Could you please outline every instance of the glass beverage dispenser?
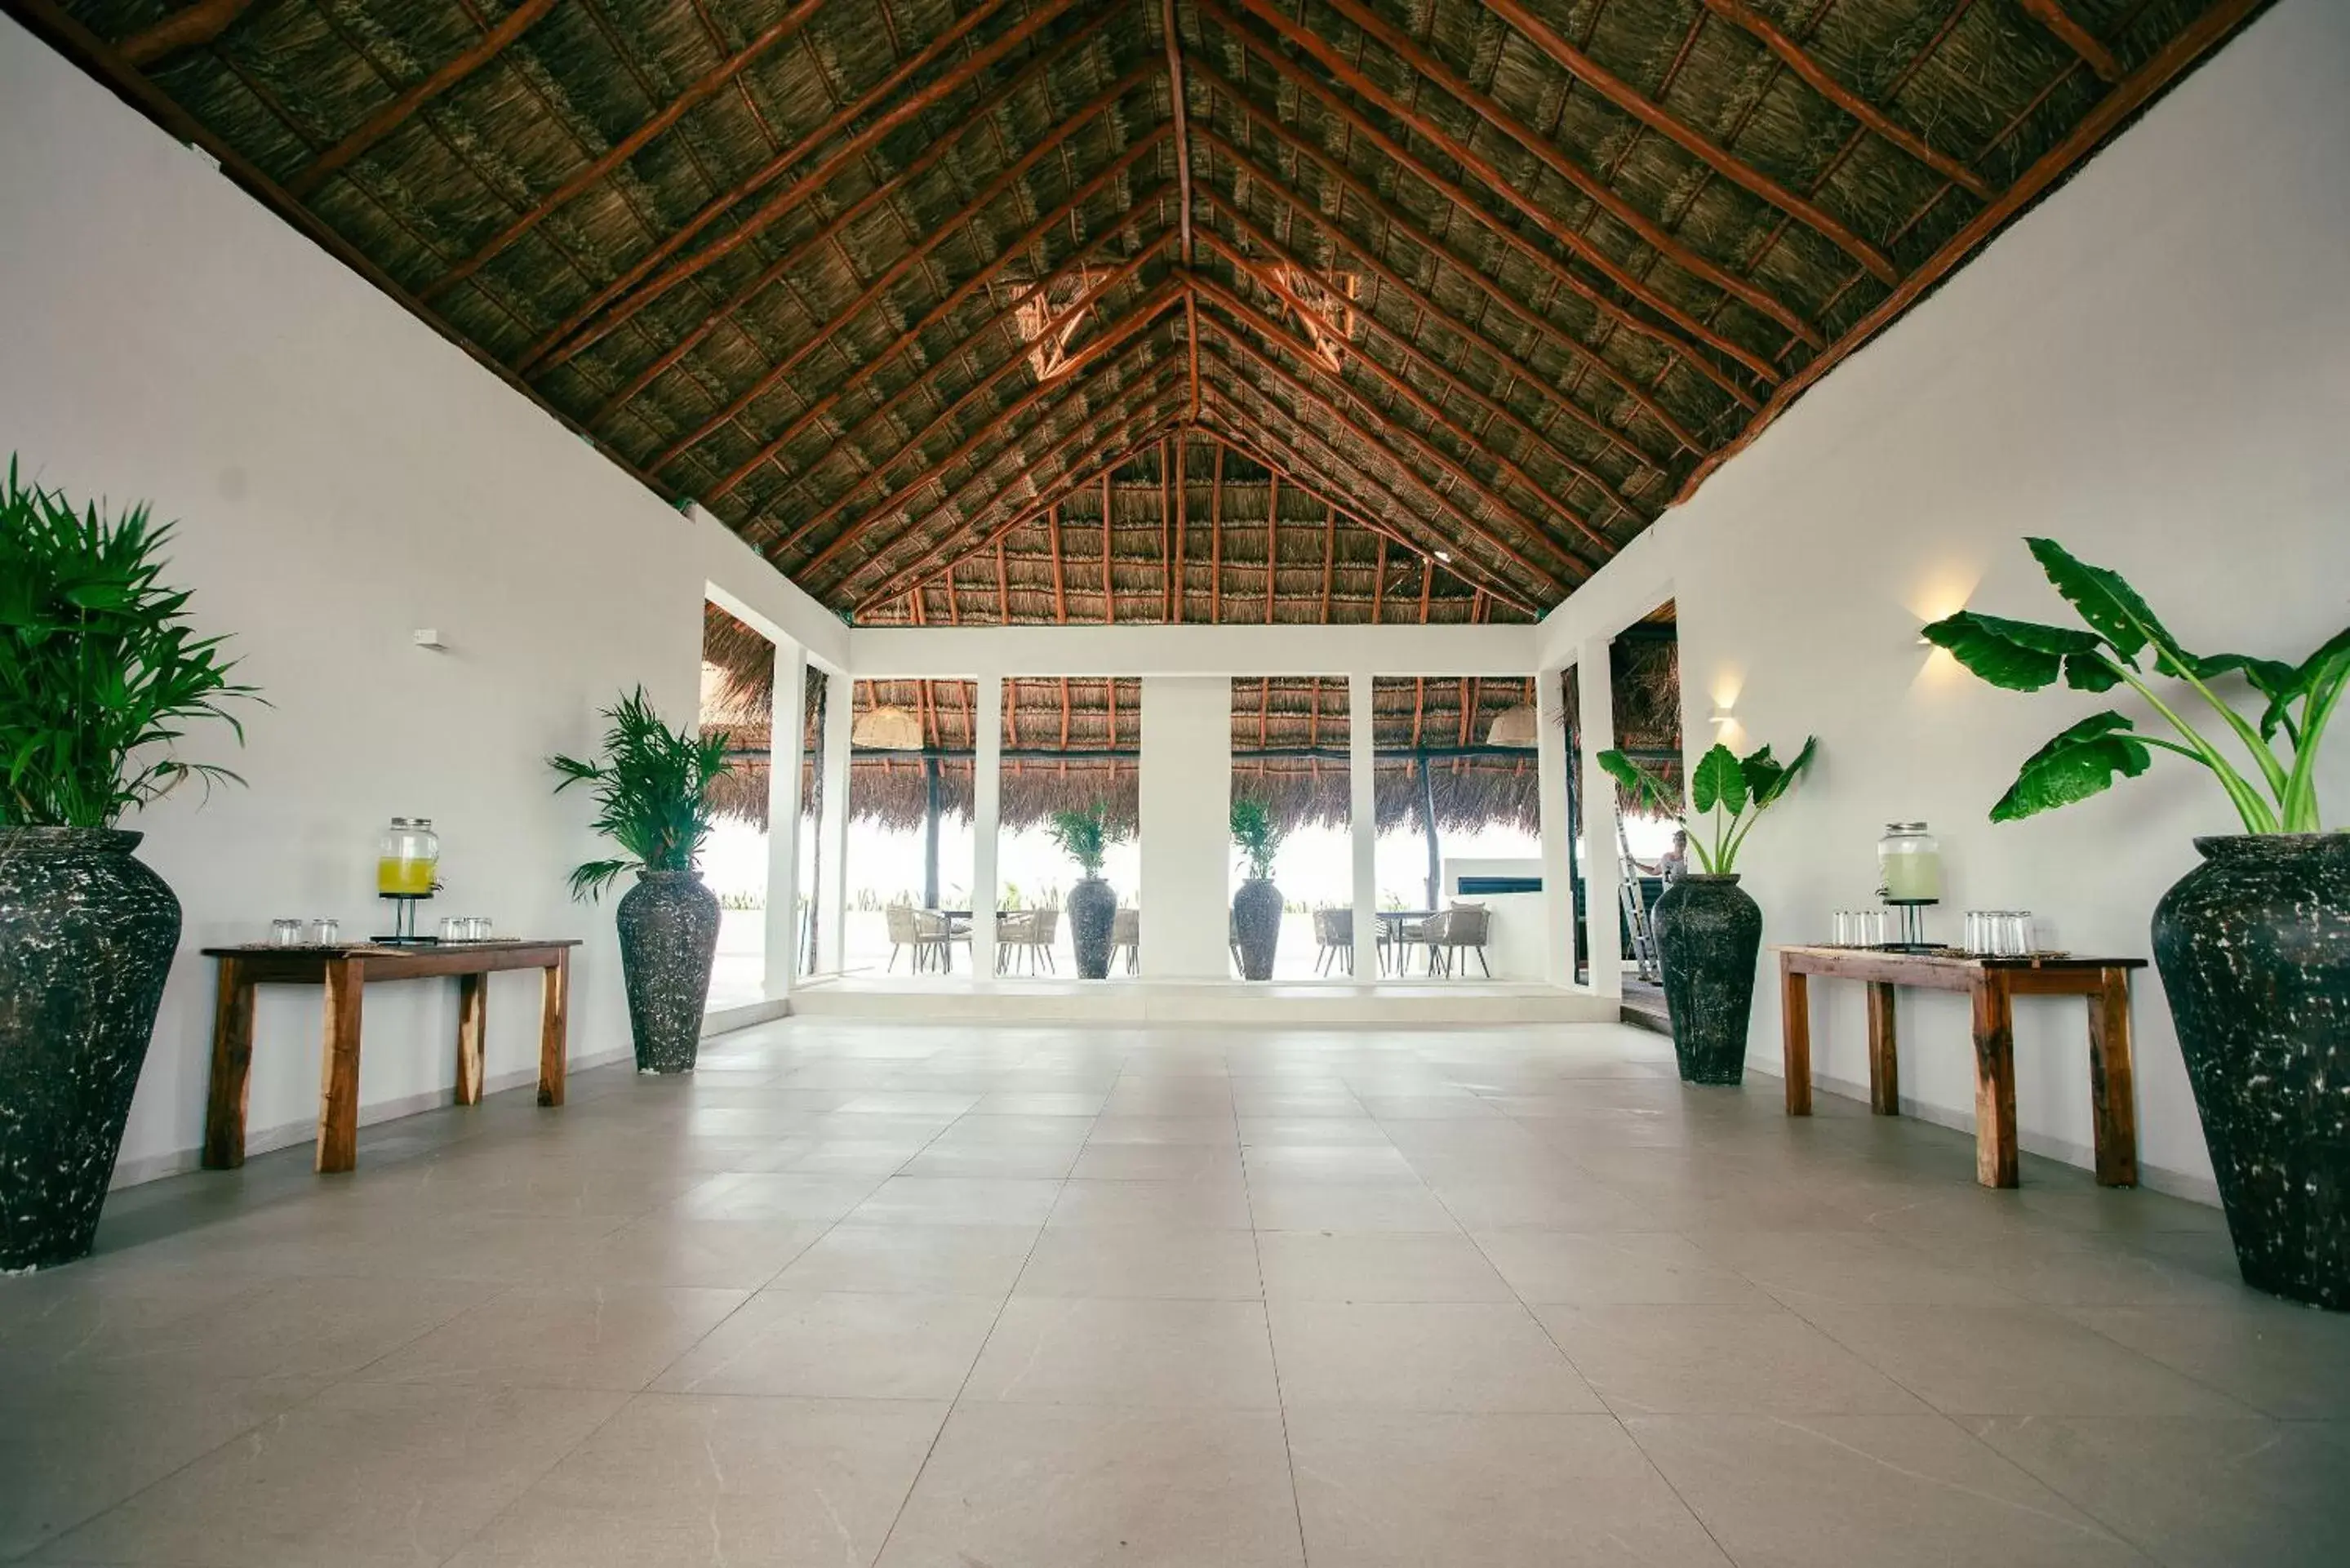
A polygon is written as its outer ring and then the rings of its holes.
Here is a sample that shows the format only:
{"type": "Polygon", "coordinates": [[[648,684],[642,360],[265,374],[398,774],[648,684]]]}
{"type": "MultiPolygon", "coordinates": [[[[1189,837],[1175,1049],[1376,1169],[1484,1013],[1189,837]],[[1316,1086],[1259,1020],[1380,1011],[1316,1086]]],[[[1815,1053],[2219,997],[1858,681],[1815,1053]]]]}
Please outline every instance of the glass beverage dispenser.
{"type": "Polygon", "coordinates": [[[1912,950],[1926,949],[1922,909],[1941,900],[1943,888],[1942,868],[1939,845],[1924,822],[1888,823],[1877,846],[1881,899],[1899,910],[1899,939],[1891,946],[1912,950]]]}
{"type": "Polygon", "coordinates": [[[380,940],[400,944],[425,940],[415,935],[415,905],[438,889],[437,868],[440,845],[430,818],[393,817],[379,842],[377,874],[379,896],[395,902],[395,929],[390,937],[380,940]]]}

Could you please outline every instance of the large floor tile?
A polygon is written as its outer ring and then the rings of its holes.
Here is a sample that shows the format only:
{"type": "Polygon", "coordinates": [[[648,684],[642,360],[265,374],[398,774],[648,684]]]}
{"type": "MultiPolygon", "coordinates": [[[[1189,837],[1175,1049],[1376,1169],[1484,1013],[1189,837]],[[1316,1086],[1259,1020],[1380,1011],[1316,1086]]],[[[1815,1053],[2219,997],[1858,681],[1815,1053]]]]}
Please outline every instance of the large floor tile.
{"type": "Polygon", "coordinates": [[[1303,1410],[1289,1416],[1289,1440],[1309,1562],[1358,1568],[1418,1568],[1473,1563],[1482,1568],[1585,1568],[1588,1565],[1723,1565],[1729,1562],[1618,1424],[1606,1415],[1442,1415],[1303,1410]]]}
{"type": "Polygon", "coordinates": [[[1263,1308],[1256,1302],[1014,1296],[1006,1305],[967,1385],[966,1399],[991,1402],[1128,1405],[1168,1408],[1271,1409],[1279,1402],[1263,1308]]]}
{"type": "Polygon", "coordinates": [[[635,1568],[650,1564],[716,1563],[743,1568],[822,1568],[868,1563],[878,1552],[946,1414],[944,1404],[913,1401],[692,1397],[656,1393],[638,1397],[529,1489],[452,1560],[451,1568],[635,1568]]]}
{"type": "Polygon", "coordinates": [[[1024,1225],[1042,1222],[1051,1211],[1062,1184],[1060,1180],[976,1176],[936,1177],[899,1176],[886,1181],[848,1215],[852,1223],[862,1225],[903,1224],[944,1225],[1024,1225]]]}
{"type": "Polygon", "coordinates": [[[1261,1296],[1257,1238],[1245,1231],[1188,1226],[1068,1225],[1047,1228],[1030,1256],[1015,1288],[1021,1296],[1087,1296],[1251,1300],[1261,1296]]]}
{"type": "Polygon", "coordinates": [[[1267,1178],[1251,1181],[1247,1196],[1254,1225],[1259,1231],[1399,1231],[1441,1232],[1460,1230],[1451,1214],[1425,1186],[1415,1180],[1357,1184],[1267,1178]]]}
{"type": "Polygon", "coordinates": [[[518,1496],[630,1397],[610,1391],[361,1383],[332,1386],[284,1415],[274,1417],[53,1542],[43,1555],[60,1562],[171,1565],[174,1568],[311,1568],[327,1563],[359,1568],[442,1561],[518,1496]]]}
{"type": "Polygon", "coordinates": [[[1606,1408],[1523,1304],[1509,1303],[1290,1301],[1268,1303],[1283,1403],[1285,1407],[1479,1412],[1492,1411],[1567,1412],[1597,1411],[1606,1408]]]}
{"type": "Polygon", "coordinates": [[[1543,1304],[1535,1314],[1575,1368],[1617,1413],[1754,1413],[1796,1415],[1832,1413],[1918,1413],[1924,1408],[1913,1395],[1793,1314],[1773,1306],[1654,1304],[1584,1307],[1543,1304]]]}
{"type": "Polygon", "coordinates": [[[1249,1191],[1238,1180],[1208,1182],[1141,1180],[1071,1179],[1063,1187],[1046,1229],[1111,1227],[1119,1229],[1188,1228],[1248,1230],[1250,1223],[1249,1191]]]}
{"type": "Polygon", "coordinates": [[[868,1293],[804,1293],[771,1290],[762,1293],[673,1363],[654,1386],[663,1392],[948,1400],[956,1397],[1003,1304],[995,1296],[892,1295],[868,1293]]]}
{"type": "Polygon", "coordinates": [[[2256,1293],[2229,1307],[2088,1307],[2070,1309],[2069,1315],[2114,1341],[2272,1416],[2350,1419],[2350,1314],[2321,1312],[2256,1293]]]}
{"type": "Polygon", "coordinates": [[[951,1417],[880,1560],[880,1568],[1302,1568],[1297,1520],[1279,1414],[1269,1411],[1175,1411],[1067,1405],[1048,1407],[965,1403],[951,1417]]]}
{"type": "Polygon", "coordinates": [[[1514,1300],[1511,1288],[1470,1238],[1455,1232],[1326,1232],[1313,1231],[1268,1231],[1258,1236],[1258,1247],[1267,1299],[1357,1302],[1505,1302],[1514,1300]]]}
{"type": "Polygon", "coordinates": [[[1042,1228],[1038,1225],[948,1225],[843,1223],[826,1231],[773,1279],[772,1289],[801,1293],[851,1292],[1002,1295],[1012,1290],[1042,1228]]]}
{"type": "Polygon", "coordinates": [[[1472,1239],[1508,1284],[1526,1302],[1583,1305],[1640,1304],[1768,1304],[1769,1298],[1749,1280],[1720,1263],[1685,1237],[1673,1232],[1515,1231],[1480,1232],[1472,1239]]]}
{"type": "Polygon", "coordinates": [[[1627,1422],[1633,1438],[1741,1568],[1806,1568],[1824,1563],[1869,1564],[1873,1568],[2091,1568],[2148,1563],[2136,1549],[1941,1416],[1705,1416],[1637,1417],[1627,1422]]]}
{"type": "Polygon", "coordinates": [[[369,1365],[358,1375],[373,1381],[494,1384],[635,1390],[646,1384],[750,1298],[742,1291],[631,1286],[582,1286],[564,1288],[518,1287],[504,1291],[369,1365]]]}

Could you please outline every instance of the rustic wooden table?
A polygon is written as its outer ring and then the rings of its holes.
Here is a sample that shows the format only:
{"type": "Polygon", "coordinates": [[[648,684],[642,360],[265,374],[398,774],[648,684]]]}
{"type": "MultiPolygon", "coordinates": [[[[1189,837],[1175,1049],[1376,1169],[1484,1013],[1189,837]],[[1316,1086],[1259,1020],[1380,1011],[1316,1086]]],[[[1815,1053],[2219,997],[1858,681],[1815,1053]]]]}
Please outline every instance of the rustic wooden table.
{"type": "Polygon", "coordinates": [[[539,1105],[553,1106],[564,1102],[567,1034],[568,961],[577,940],[501,940],[407,946],[369,945],[279,947],[264,944],[204,949],[218,963],[218,984],[203,1163],[206,1168],[235,1168],[244,1163],[256,985],[266,983],[316,984],[324,987],[323,1065],[315,1169],[323,1173],[350,1171],[356,1163],[363,987],[367,982],[453,976],[460,979],[454,1099],[460,1105],[477,1104],[483,1094],[488,974],[533,967],[543,971],[539,1105]]]}
{"type": "Polygon", "coordinates": [[[2106,1187],[2137,1185],[2134,1082],[2129,1030],[2129,971],[2145,967],[2145,960],[2056,956],[1995,958],[1949,952],[1911,953],[1853,948],[1792,946],[1776,948],[1780,963],[1786,1107],[1791,1116],[1812,1113],[1808,984],[1811,976],[1856,981],[1866,984],[1871,1108],[1879,1115],[1898,1115],[1895,990],[1907,986],[1969,993],[1972,1001],[1978,1180],[1986,1187],[2018,1186],[2013,1059],[2012,998],[2016,995],[2077,995],[2086,998],[2096,1180],[2106,1187]]]}

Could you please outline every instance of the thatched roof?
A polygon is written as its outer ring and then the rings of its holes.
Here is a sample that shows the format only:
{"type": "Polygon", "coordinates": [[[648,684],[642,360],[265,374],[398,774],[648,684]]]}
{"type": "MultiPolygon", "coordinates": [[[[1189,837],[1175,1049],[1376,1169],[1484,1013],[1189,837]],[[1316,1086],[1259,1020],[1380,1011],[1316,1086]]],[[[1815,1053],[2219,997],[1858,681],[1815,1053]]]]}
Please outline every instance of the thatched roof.
{"type": "MultiPolygon", "coordinates": [[[[1258,618],[1244,579],[1221,605],[1196,513],[1173,537],[1147,513],[1161,439],[1183,430],[1189,508],[1218,450],[1245,451],[1284,473],[1274,599],[1364,614],[1379,540],[1401,561],[1449,556],[1433,598],[1519,614],[1549,607],[1842,358],[1887,326],[2262,6],[2262,0],[11,0],[16,12],[326,246],[667,497],[698,499],[829,605],[866,619],[994,613],[1003,619],[1084,618],[1103,590],[1079,562],[1102,474],[1111,472],[1109,587],[1099,617],[1258,618]],[[1043,573],[1057,530],[1072,580],[1048,604],[1043,573]]],[[[1255,524],[1242,514],[1222,543],[1244,569],[1255,524]]]]}

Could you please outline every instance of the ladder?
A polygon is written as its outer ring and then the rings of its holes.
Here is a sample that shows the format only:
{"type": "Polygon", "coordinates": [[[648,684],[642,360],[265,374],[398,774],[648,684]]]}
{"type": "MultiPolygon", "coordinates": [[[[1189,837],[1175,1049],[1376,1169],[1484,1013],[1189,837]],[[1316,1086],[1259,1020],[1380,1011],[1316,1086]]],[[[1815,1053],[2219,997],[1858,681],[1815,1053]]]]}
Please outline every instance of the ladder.
{"type": "Polygon", "coordinates": [[[1658,945],[1650,915],[1646,905],[1638,867],[1632,858],[1620,815],[1617,822],[1619,853],[1618,900],[1627,930],[1630,933],[1638,978],[1645,981],[1660,984],[1661,973],[1658,945]]]}

